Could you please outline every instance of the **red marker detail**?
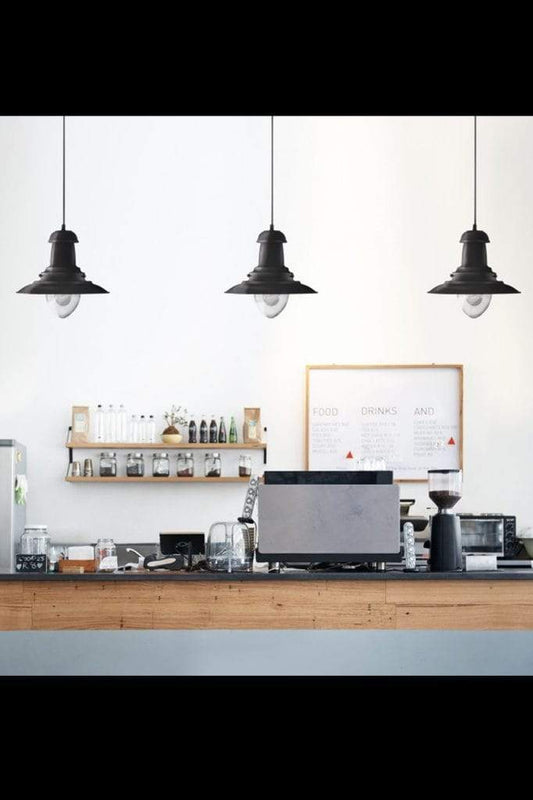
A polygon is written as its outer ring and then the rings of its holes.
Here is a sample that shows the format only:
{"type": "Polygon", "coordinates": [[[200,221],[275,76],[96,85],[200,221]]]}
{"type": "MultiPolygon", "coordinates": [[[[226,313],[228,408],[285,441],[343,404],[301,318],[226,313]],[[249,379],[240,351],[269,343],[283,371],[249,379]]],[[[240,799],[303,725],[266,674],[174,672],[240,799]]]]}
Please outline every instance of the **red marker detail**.
{"type": "Polygon", "coordinates": [[[351,451],[349,451],[345,458],[348,459],[353,459],[354,457],[351,451]]]}
{"type": "Polygon", "coordinates": [[[454,445],[456,444],[454,438],[452,437],[451,436],[448,442],[448,445],[454,445]]]}

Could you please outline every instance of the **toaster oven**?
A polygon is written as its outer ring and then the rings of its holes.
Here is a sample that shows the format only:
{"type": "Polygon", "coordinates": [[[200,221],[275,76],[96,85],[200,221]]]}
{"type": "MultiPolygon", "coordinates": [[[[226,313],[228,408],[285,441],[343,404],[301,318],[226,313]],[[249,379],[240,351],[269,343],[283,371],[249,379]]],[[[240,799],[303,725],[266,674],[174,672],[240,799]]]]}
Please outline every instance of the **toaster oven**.
{"type": "Polygon", "coordinates": [[[509,558],[516,557],[521,546],[516,537],[516,517],[499,514],[459,514],[461,526],[462,553],[487,554],[495,554],[499,556],[509,558]]]}

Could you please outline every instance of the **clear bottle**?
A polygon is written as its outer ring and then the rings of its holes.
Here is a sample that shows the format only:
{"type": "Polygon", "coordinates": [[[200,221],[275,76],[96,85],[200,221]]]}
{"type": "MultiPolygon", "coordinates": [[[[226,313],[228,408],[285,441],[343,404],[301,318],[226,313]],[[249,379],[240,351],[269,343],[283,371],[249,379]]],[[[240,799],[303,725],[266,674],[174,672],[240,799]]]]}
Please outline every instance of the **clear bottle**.
{"type": "Polygon", "coordinates": [[[117,550],[112,538],[99,538],[95,550],[96,568],[98,572],[114,572],[118,567],[117,550]]]}
{"type": "Polygon", "coordinates": [[[132,413],[129,426],[129,434],[128,438],[129,442],[135,443],[139,443],[139,427],[138,416],[132,413]]]}
{"type": "Polygon", "coordinates": [[[143,477],[145,473],[144,457],[141,452],[128,453],[126,468],[126,473],[127,477],[143,477]]]}
{"type": "Polygon", "coordinates": [[[224,420],[224,416],[220,418],[219,430],[219,434],[218,439],[219,443],[227,443],[227,436],[225,424],[224,420]]]}
{"type": "Polygon", "coordinates": [[[108,407],[106,414],[106,431],[105,429],[106,442],[113,443],[117,441],[116,418],[116,411],[111,403],[108,407]]]}
{"type": "Polygon", "coordinates": [[[221,477],[221,460],[219,452],[213,452],[212,454],[206,453],[205,456],[205,460],[204,469],[205,477],[213,478],[217,478],[221,477]]]}
{"type": "Polygon", "coordinates": [[[208,443],[208,428],[207,423],[205,418],[206,414],[202,414],[202,418],[201,418],[199,438],[200,443],[208,443]]]}
{"type": "Polygon", "coordinates": [[[145,443],[147,440],[147,429],[145,415],[141,415],[139,422],[139,429],[138,431],[139,437],[138,441],[141,443],[145,443]]]}
{"type": "Polygon", "coordinates": [[[117,476],[117,462],[116,453],[111,451],[100,453],[100,458],[99,471],[100,477],[108,477],[112,478],[117,476]]]}
{"type": "Polygon", "coordinates": [[[216,421],[213,414],[211,416],[211,420],[209,428],[209,443],[217,443],[218,439],[218,430],[216,421]]]}
{"type": "Polygon", "coordinates": [[[237,428],[234,416],[231,416],[230,424],[229,439],[229,443],[237,443],[238,439],[237,428]]]}
{"type": "Polygon", "coordinates": [[[127,441],[127,418],[128,420],[126,409],[122,403],[119,407],[117,414],[117,441],[123,443],[127,441]]]}
{"type": "Polygon", "coordinates": [[[96,411],[95,416],[95,441],[100,442],[105,442],[105,413],[101,404],[99,404],[96,411]]]}
{"type": "Polygon", "coordinates": [[[198,433],[196,423],[194,419],[194,415],[191,414],[188,430],[189,432],[189,437],[188,439],[189,443],[197,443],[197,439],[198,433]]]}
{"type": "Polygon", "coordinates": [[[115,442],[120,442],[121,429],[120,406],[115,409],[115,442]]]}
{"type": "Polygon", "coordinates": [[[159,477],[164,478],[170,476],[170,460],[167,452],[157,452],[153,454],[152,469],[152,473],[153,477],[159,477]]]}
{"type": "Polygon", "coordinates": [[[150,443],[155,443],[156,439],[156,425],[155,420],[153,415],[150,415],[146,425],[147,429],[147,435],[146,440],[150,443]]]}

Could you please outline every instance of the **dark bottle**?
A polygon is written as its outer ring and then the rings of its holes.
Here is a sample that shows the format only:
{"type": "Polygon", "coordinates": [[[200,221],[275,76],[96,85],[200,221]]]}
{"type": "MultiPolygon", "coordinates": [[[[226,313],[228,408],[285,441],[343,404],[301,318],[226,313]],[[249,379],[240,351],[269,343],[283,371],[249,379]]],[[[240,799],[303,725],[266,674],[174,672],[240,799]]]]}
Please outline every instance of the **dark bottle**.
{"type": "Polygon", "coordinates": [[[218,432],[216,420],[214,418],[213,414],[209,429],[209,443],[217,443],[218,439],[218,432]]]}
{"type": "Polygon", "coordinates": [[[208,428],[207,423],[205,419],[205,414],[203,414],[200,425],[200,440],[199,438],[200,443],[208,443],[208,428]]]}
{"type": "Polygon", "coordinates": [[[222,418],[221,416],[219,427],[219,440],[218,438],[219,443],[225,443],[227,442],[227,438],[226,429],[223,416],[222,418]]]}
{"type": "Polygon", "coordinates": [[[231,418],[229,436],[229,442],[232,443],[237,443],[238,441],[237,429],[235,419],[233,416],[231,418]]]}
{"type": "Polygon", "coordinates": [[[197,428],[196,423],[192,415],[189,424],[189,443],[197,443],[197,428]]]}

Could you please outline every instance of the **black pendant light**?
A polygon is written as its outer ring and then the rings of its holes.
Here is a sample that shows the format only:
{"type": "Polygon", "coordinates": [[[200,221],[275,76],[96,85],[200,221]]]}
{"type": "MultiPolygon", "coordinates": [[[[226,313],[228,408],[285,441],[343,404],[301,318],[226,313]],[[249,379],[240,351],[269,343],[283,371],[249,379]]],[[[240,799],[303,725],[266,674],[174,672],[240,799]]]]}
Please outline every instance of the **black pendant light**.
{"type": "Polygon", "coordinates": [[[467,316],[474,318],[481,316],[488,307],[494,294],[509,294],[520,293],[517,289],[499,280],[496,274],[487,264],[486,244],[490,241],[488,235],[483,231],[477,229],[477,117],[474,117],[474,219],[473,228],[463,233],[460,241],[463,245],[461,266],[456,269],[451,275],[451,279],[433,288],[429,293],[459,295],[462,303],[462,309],[467,316]]]}
{"type": "Polygon", "coordinates": [[[294,276],[284,264],[284,256],[283,245],[287,241],[285,235],[280,231],[274,229],[274,117],[271,115],[271,222],[269,230],[260,233],[257,240],[260,244],[259,263],[248,275],[248,279],[228,289],[226,293],[253,295],[260,310],[267,318],[273,318],[279,315],[287,304],[290,294],[306,294],[317,293],[314,289],[294,280],[294,276]]]}
{"type": "Polygon", "coordinates": [[[75,244],[79,242],[76,233],[65,228],[65,116],[63,116],[63,182],[62,187],[63,209],[63,216],[61,229],[52,233],[48,241],[52,244],[51,251],[51,264],[39,275],[39,279],[19,290],[18,293],[45,295],[54,312],[61,318],[69,317],[77,307],[82,294],[98,294],[109,293],[105,289],[85,279],[85,275],[76,265],[75,244]]]}

